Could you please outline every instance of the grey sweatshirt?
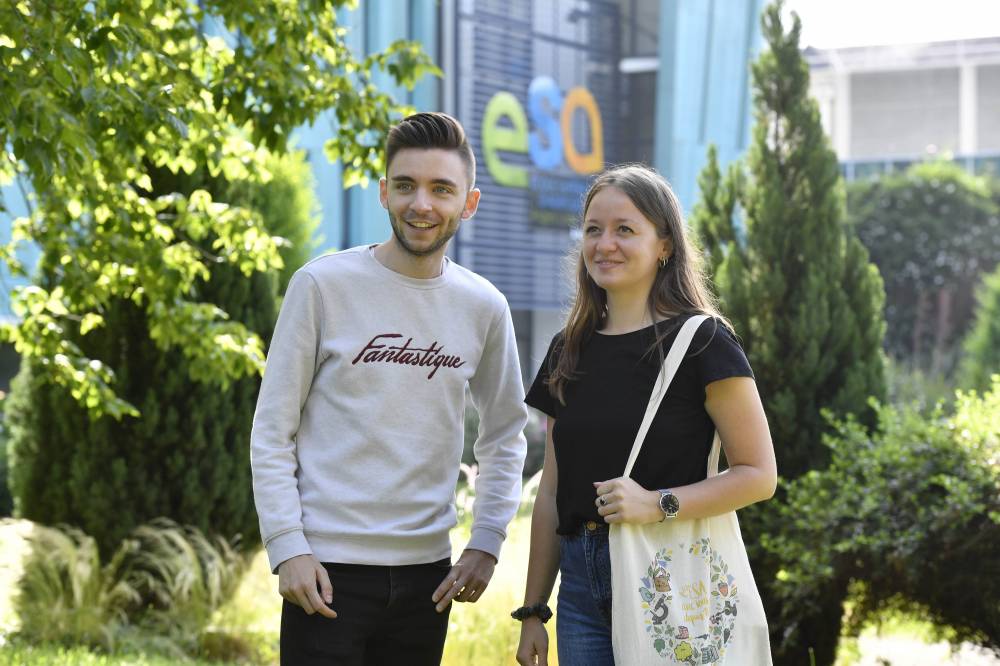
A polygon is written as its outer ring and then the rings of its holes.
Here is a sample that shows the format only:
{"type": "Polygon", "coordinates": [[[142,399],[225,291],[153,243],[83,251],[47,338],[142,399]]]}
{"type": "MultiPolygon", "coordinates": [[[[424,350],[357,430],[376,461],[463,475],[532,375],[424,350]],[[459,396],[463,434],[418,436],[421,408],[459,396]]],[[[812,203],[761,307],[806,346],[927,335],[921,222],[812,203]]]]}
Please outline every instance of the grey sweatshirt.
{"type": "Polygon", "coordinates": [[[254,495],[263,539],[272,569],[293,556],[312,553],[322,562],[398,565],[432,562],[452,555],[448,531],[456,524],[454,497],[463,445],[465,390],[467,385],[481,419],[475,454],[480,466],[469,547],[497,556],[518,503],[526,444],[522,433],[527,417],[510,311],[503,295],[485,279],[446,259],[441,276],[431,279],[412,279],[392,271],[376,261],[371,247],[361,247],[318,258],[298,270],[289,284],[274,332],[253,423],[251,449],[254,495]]]}

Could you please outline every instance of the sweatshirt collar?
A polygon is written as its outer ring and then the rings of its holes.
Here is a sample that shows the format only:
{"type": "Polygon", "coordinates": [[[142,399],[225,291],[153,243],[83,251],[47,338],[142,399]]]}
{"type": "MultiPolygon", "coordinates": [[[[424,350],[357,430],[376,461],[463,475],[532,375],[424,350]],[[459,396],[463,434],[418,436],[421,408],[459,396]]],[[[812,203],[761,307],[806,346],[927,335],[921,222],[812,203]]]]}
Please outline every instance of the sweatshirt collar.
{"type": "Polygon", "coordinates": [[[374,255],[375,243],[366,247],[364,253],[370,263],[374,266],[374,270],[397,283],[410,288],[419,289],[434,289],[445,285],[450,277],[451,259],[446,256],[443,259],[441,274],[432,278],[413,278],[394,271],[382,264],[374,255]]]}

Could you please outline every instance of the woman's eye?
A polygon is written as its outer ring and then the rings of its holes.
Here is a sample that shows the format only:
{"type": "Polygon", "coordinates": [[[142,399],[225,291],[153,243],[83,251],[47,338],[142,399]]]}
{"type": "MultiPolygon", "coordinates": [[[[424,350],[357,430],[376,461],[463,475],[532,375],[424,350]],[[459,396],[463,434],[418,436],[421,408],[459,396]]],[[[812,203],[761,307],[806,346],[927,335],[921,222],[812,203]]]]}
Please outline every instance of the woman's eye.
{"type": "Polygon", "coordinates": [[[627,233],[629,234],[633,233],[633,230],[629,227],[625,225],[621,225],[620,227],[619,225],[619,231],[623,233],[627,233]]]}

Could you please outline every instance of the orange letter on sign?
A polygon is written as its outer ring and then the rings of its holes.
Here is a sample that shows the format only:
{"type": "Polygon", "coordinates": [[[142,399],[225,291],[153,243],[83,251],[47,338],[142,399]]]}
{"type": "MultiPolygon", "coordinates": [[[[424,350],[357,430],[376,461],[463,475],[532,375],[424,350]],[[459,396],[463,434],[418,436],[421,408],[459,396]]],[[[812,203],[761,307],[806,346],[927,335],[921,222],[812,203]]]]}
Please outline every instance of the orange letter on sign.
{"type": "Polygon", "coordinates": [[[601,116],[595,100],[589,91],[581,87],[573,87],[566,95],[563,105],[561,116],[561,125],[565,158],[568,165],[575,171],[582,174],[596,173],[603,168],[603,133],[601,116]],[[587,116],[589,123],[591,146],[591,152],[587,154],[580,154],[577,150],[572,137],[572,124],[573,114],[577,108],[582,109],[587,116]]]}

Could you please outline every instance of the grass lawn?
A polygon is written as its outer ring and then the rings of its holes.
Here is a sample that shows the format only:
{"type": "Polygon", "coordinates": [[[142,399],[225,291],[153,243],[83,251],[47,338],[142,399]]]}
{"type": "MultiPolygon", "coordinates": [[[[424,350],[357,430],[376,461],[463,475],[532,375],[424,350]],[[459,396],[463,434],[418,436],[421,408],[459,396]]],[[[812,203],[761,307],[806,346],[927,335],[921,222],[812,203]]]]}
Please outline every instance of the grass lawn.
{"type": "MultiPolygon", "coordinates": [[[[477,604],[455,604],[451,614],[448,638],[442,663],[446,666],[465,666],[469,664],[488,666],[513,664],[520,625],[509,617],[509,612],[521,604],[528,557],[530,518],[522,514],[511,524],[507,541],[490,587],[477,604]]],[[[26,550],[24,538],[32,528],[28,521],[0,521],[0,666],[166,666],[179,663],[177,657],[156,655],[153,650],[140,648],[141,652],[104,655],[81,648],[23,646],[4,642],[3,636],[16,629],[17,621],[11,603],[20,569],[20,558],[26,550]]],[[[973,646],[963,645],[957,653],[952,653],[946,643],[935,643],[928,623],[908,617],[886,619],[880,627],[867,627],[859,639],[844,640],[837,666],[943,666],[957,664],[965,666],[1000,666],[1000,659],[973,646]]],[[[269,572],[265,554],[261,551],[255,557],[234,598],[219,610],[212,628],[221,636],[235,636],[259,656],[256,660],[242,662],[201,660],[183,662],[195,666],[216,666],[223,663],[277,664],[277,647],[281,600],[277,593],[277,578],[269,572]]],[[[469,536],[466,524],[453,531],[452,542],[456,555],[469,536]]],[[[557,665],[553,619],[549,624],[551,641],[549,663],[557,665]]]]}
{"type": "MultiPolygon", "coordinates": [[[[446,666],[464,666],[471,663],[486,665],[513,663],[520,625],[509,617],[510,611],[521,605],[528,555],[530,520],[528,516],[519,516],[511,525],[508,539],[488,591],[476,604],[455,604],[451,613],[448,639],[442,664],[446,666]]],[[[220,609],[215,619],[214,629],[222,633],[251,638],[249,642],[262,657],[257,663],[276,664],[281,601],[277,593],[277,578],[270,573],[265,553],[261,550],[255,557],[234,598],[220,609]]],[[[24,666],[48,665],[115,666],[164,666],[177,663],[177,658],[147,654],[99,655],[82,648],[36,647],[0,642],[0,664],[24,666]]],[[[12,596],[20,570],[20,558],[27,550],[24,539],[30,533],[31,524],[25,521],[2,521],[0,525],[0,638],[16,630],[17,620],[12,607],[12,596]]],[[[468,537],[468,525],[457,528],[451,535],[456,556],[468,537]]],[[[211,666],[224,662],[199,660],[184,662],[196,666],[211,666]]],[[[552,631],[551,663],[555,663],[554,631],[552,631]]]]}

